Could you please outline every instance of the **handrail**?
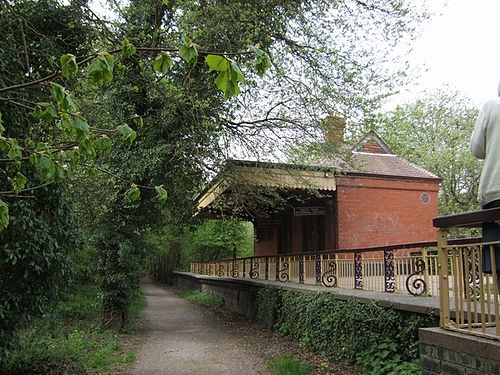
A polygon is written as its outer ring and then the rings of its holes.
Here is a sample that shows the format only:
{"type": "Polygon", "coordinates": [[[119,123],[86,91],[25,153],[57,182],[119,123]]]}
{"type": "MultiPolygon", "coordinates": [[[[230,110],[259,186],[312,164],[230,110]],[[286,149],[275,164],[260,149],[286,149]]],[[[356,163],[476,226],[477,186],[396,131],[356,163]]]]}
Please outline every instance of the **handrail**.
{"type": "Polygon", "coordinates": [[[500,309],[497,271],[496,266],[496,248],[500,241],[481,241],[475,244],[468,243],[458,244],[448,238],[450,228],[479,228],[484,223],[500,221],[500,208],[489,209],[433,218],[433,225],[438,228],[438,256],[440,311],[440,326],[444,329],[499,340],[500,336],[500,309]]]}
{"type": "Polygon", "coordinates": [[[500,221],[500,208],[493,208],[477,211],[472,211],[463,213],[437,217],[433,218],[433,226],[439,228],[465,227],[474,228],[481,227],[482,223],[500,221]]]}
{"type": "MultiPolygon", "coordinates": [[[[315,255],[357,253],[398,250],[416,248],[437,247],[437,241],[424,241],[422,242],[416,242],[395,244],[370,247],[339,249],[335,249],[298,253],[291,253],[271,255],[263,255],[235,258],[227,258],[210,260],[200,261],[193,261],[196,262],[203,262],[218,261],[220,262],[227,261],[273,257],[309,256],[315,255]]],[[[476,244],[481,242],[481,238],[475,237],[464,238],[450,240],[447,242],[451,245],[476,244]]]]}

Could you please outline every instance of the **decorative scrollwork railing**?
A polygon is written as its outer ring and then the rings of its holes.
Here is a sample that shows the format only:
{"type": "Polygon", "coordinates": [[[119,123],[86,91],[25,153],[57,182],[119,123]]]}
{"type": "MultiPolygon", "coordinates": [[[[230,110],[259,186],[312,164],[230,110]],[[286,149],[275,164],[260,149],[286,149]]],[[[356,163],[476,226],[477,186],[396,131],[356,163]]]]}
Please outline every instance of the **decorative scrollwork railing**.
{"type": "Polygon", "coordinates": [[[321,282],[322,275],[321,272],[321,264],[322,256],[318,254],[315,259],[315,278],[316,284],[320,284],[321,282]]]}
{"type": "Polygon", "coordinates": [[[414,263],[415,268],[414,272],[409,275],[406,280],[406,288],[409,294],[416,296],[421,296],[427,292],[427,283],[423,277],[423,273],[425,270],[426,265],[424,260],[420,258],[417,258],[414,263]]]}
{"type": "Polygon", "coordinates": [[[217,263],[216,264],[216,276],[219,277],[224,277],[225,275],[225,264],[221,262],[217,263]]]}
{"type": "MultiPolygon", "coordinates": [[[[438,260],[435,242],[414,243],[355,249],[346,249],[318,252],[237,258],[204,262],[193,262],[190,268],[192,272],[210,276],[262,280],[273,280],[283,282],[291,282],[331,287],[360,289],[378,291],[407,293],[414,296],[429,295],[436,296],[438,292],[438,260]]],[[[478,294],[478,271],[481,267],[476,255],[481,248],[472,246],[470,251],[461,258],[456,257],[455,266],[449,266],[460,280],[460,293],[474,299],[478,294]],[[471,257],[476,261],[467,261],[471,257]]],[[[472,239],[461,239],[460,244],[467,240],[470,246],[472,239]]]]}
{"type": "Polygon", "coordinates": [[[249,276],[251,279],[255,279],[259,278],[259,263],[257,259],[257,261],[251,260],[250,267],[249,276]]]}
{"type": "Polygon", "coordinates": [[[480,287],[481,272],[479,262],[479,256],[477,256],[479,249],[475,249],[470,246],[465,252],[466,261],[462,263],[467,264],[467,272],[464,272],[464,276],[467,275],[467,281],[464,277],[464,282],[466,282],[466,285],[464,285],[464,293],[469,293],[468,297],[472,300],[479,300],[481,296],[481,292],[480,287]]]}
{"type": "Polygon", "coordinates": [[[232,264],[231,270],[230,272],[230,276],[233,278],[238,278],[239,274],[239,265],[237,261],[233,261],[232,264]]]}
{"type": "Polygon", "coordinates": [[[394,262],[394,250],[385,250],[384,253],[384,267],[385,287],[385,291],[393,293],[396,289],[395,279],[394,262]]]}
{"type": "Polygon", "coordinates": [[[337,269],[335,260],[329,260],[328,263],[327,269],[321,276],[321,284],[327,287],[336,287],[337,285],[336,269],[337,269]]]}
{"type": "Polygon", "coordinates": [[[362,253],[358,251],[354,253],[354,283],[355,289],[362,289],[363,287],[363,280],[362,267],[363,269],[362,262],[362,253]]]}
{"type": "Polygon", "coordinates": [[[281,268],[278,269],[277,276],[277,280],[281,282],[288,282],[289,280],[289,264],[287,261],[283,261],[282,263],[281,261],[281,268]]]}
{"type": "Polygon", "coordinates": [[[213,265],[212,263],[208,263],[207,268],[207,274],[208,276],[212,276],[213,274],[213,265]]]}

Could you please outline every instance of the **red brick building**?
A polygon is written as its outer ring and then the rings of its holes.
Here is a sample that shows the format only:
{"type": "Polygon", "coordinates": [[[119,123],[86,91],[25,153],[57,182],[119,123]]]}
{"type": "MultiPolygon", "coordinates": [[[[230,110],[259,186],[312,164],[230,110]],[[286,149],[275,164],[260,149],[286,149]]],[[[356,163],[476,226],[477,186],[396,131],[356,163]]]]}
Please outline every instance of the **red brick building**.
{"type": "Polygon", "coordinates": [[[439,178],[431,173],[394,154],[375,133],[370,132],[350,151],[349,162],[341,161],[337,158],[325,159],[311,165],[304,166],[278,163],[264,163],[236,160],[229,161],[227,167],[198,198],[198,209],[217,217],[235,217],[253,222],[256,236],[255,255],[268,255],[298,253],[338,249],[346,249],[435,240],[436,236],[431,219],[437,215],[439,178]]]}

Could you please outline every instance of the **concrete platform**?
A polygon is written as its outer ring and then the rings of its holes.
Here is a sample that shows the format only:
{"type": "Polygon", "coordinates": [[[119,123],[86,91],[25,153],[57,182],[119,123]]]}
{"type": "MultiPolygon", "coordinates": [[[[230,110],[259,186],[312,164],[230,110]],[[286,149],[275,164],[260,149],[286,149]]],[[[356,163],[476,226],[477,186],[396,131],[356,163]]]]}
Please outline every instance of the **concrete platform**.
{"type": "Polygon", "coordinates": [[[438,297],[429,297],[423,296],[417,297],[405,294],[340,288],[335,287],[331,288],[323,286],[285,282],[257,280],[237,278],[225,278],[221,277],[200,275],[189,272],[174,272],[175,278],[182,279],[188,283],[190,279],[196,289],[196,284],[202,284],[209,285],[220,288],[228,288],[241,291],[258,288],[266,287],[270,287],[311,292],[326,292],[334,294],[336,298],[345,300],[350,299],[354,299],[366,303],[374,303],[378,306],[392,308],[403,311],[427,315],[439,316],[439,301],[438,297]]]}

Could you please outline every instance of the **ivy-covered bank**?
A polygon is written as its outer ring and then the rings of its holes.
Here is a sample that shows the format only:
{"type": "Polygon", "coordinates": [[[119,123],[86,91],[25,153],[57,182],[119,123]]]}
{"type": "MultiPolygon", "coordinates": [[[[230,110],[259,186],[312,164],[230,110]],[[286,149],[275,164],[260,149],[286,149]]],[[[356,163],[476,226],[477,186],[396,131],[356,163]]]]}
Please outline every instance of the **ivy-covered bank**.
{"type": "Polygon", "coordinates": [[[306,347],[329,356],[335,360],[361,365],[364,374],[413,374],[420,373],[418,359],[418,328],[438,325],[438,317],[427,316],[385,308],[352,300],[338,300],[330,293],[311,293],[272,288],[262,288],[257,293],[256,305],[258,310],[256,318],[264,327],[276,330],[281,334],[296,339],[306,347]]]}

